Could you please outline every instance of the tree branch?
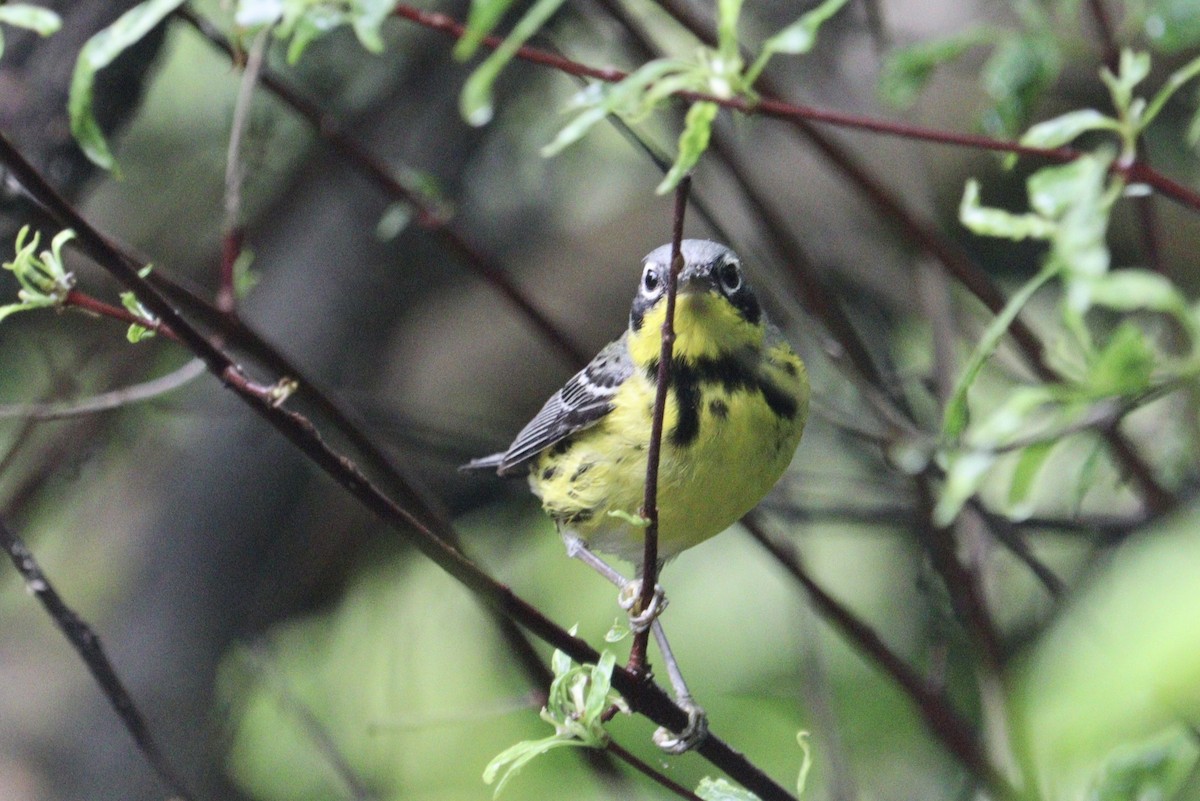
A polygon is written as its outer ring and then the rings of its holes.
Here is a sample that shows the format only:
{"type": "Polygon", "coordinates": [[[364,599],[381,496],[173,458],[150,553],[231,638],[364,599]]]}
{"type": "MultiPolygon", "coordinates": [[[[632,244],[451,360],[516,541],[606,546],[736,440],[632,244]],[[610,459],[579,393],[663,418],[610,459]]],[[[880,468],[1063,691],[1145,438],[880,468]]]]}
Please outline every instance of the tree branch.
{"type": "MultiPolygon", "coordinates": [[[[365,148],[354,138],[342,132],[337,122],[290,87],[269,69],[263,68],[260,74],[260,83],[313,127],[320,139],[367,177],[390,198],[411,205],[417,212],[416,221],[419,226],[429,231],[467,266],[504,297],[573,365],[585,364],[588,358],[586,352],[539,308],[511,279],[506,271],[476,248],[417,190],[408,185],[394,173],[389,165],[365,148]]],[[[207,20],[185,7],[175,13],[237,64],[238,60],[232,44],[207,20]]]]}
{"type": "MultiPolygon", "coordinates": [[[[658,478],[667,396],[670,390],[671,370],[675,337],[674,320],[679,275],[684,267],[681,249],[684,221],[691,179],[686,175],[676,188],[670,258],[666,284],[666,310],[661,329],[661,346],[650,438],[647,451],[647,467],[642,514],[648,521],[645,528],[640,609],[647,610],[653,602],[659,558],[658,551],[658,478]]],[[[650,631],[648,626],[634,635],[627,667],[634,674],[648,675],[646,657],[650,631]]]]}
{"type": "Polygon", "coordinates": [[[176,796],[188,801],[194,797],[160,749],[145,719],[108,658],[96,633],[62,599],[22,540],[0,518],[0,549],[6,553],[24,580],[27,588],[41,604],[78,654],[151,767],[176,796]]]}
{"type": "MultiPolygon", "coordinates": [[[[138,274],[141,265],[133,263],[59,195],[0,132],[0,162],[8,166],[17,182],[64,227],[74,228],[80,248],[138,296],[139,301],[174,330],[182,343],[203,361],[225,386],[363,505],[465,587],[489,608],[515,621],[536,636],[581,663],[597,663],[600,654],[585,641],[568,633],[507,587],[495,581],[451,545],[439,538],[417,515],[397,504],[363,474],[352,460],[330,447],[308,419],[281,406],[250,383],[232,359],[188,322],[159,290],[138,274]]],[[[712,733],[694,750],[765,801],[792,799],[790,794],[745,757],[712,733]]],[[[627,670],[616,668],[612,677],[613,687],[630,701],[633,708],[659,725],[678,732],[686,725],[687,716],[657,684],[643,682],[627,670]]]]}

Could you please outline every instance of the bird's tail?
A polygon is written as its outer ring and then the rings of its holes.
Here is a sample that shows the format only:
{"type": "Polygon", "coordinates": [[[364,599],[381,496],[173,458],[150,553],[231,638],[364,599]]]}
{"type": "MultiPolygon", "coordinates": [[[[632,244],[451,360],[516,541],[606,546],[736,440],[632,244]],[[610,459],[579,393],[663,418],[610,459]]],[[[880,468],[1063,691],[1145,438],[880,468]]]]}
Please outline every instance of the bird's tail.
{"type": "Polygon", "coordinates": [[[499,470],[505,455],[504,451],[486,456],[473,459],[467,463],[459,466],[458,470],[461,472],[486,469],[499,470]]]}

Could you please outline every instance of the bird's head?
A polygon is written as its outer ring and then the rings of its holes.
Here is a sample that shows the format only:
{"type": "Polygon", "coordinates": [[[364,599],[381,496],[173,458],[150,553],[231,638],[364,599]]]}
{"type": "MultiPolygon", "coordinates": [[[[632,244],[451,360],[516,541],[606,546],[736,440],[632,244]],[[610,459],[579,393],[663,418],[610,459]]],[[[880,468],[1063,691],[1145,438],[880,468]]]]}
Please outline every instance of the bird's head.
{"type": "MultiPolygon", "coordinates": [[[[757,298],[747,283],[738,256],[725,246],[707,240],[685,240],[680,244],[684,265],[678,279],[674,326],[676,337],[673,351],[676,357],[687,359],[717,356],[762,344],[764,331],[763,314],[757,298]]],[[[667,286],[672,247],[667,243],[645,256],[641,281],[631,309],[629,330],[631,355],[638,364],[648,364],[661,353],[661,329],[667,306],[667,286]]]]}

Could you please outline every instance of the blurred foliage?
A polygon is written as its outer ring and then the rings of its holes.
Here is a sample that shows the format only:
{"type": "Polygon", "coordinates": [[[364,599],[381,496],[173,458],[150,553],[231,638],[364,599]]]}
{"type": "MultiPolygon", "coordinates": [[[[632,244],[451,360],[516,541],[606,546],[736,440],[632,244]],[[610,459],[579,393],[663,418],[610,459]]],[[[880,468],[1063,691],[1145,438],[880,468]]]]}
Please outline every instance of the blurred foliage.
{"type": "MultiPolygon", "coordinates": [[[[51,35],[61,27],[61,18],[52,11],[29,4],[19,3],[10,3],[0,7],[0,25],[5,25],[32,30],[43,37],[51,35]]],[[[2,30],[0,28],[0,55],[3,55],[4,45],[2,30]]]]}

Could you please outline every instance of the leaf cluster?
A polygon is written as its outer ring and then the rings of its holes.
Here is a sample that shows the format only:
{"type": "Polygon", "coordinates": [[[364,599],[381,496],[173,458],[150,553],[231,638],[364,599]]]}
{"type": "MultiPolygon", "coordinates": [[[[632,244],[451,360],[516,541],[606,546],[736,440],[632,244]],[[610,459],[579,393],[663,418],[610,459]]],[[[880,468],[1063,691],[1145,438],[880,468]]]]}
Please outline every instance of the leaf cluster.
{"type": "MultiPolygon", "coordinates": [[[[737,30],[744,0],[719,0],[717,7],[717,47],[698,47],[692,58],[662,58],[649,61],[617,83],[593,82],[575,96],[568,110],[574,116],[541,151],[546,156],[554,155],[583,138],[596,125],[612,114],[634,124],[661,108],[674,95],[681,92],[709,94],[722,99],[741,97],[755,101],[754,84],[775,55],[801,55],[812,50],[820,27],[846,4],[846,0],[826,0],[763,42],[753,62],[745,63],[737,30]]],[[[515,51],[556,11],[562,0],[539,0],[519,21],[504,42],[476,69],[463,88],[459,104],[464,118],[476,125],[485,123],[492,118],[492,85],[515,51]]],[[[711,101],[696,101],[689,108],[679,140],[676,160],[656,190],[661,194],[672,191],[706,151],[719,106],[711,101]]],[[[467,33],[454,52],[462,59],[472,55],[483,37],[497,25],[512,0],[477,0],[472,6],[467,33]]]]}
{"type": "MultiPolygon", "coordinates": [[[[1016,213],[980,205],[978,182],[968,181],[959,211],[960,222],[976,235],[1045,242],[1047,249],[1040,272],[1021,287],[984,331],[960,375],[944,409],[941,433],[947,445],[939,457],[948,475],[935,516],[946,525],[980,488],[1005,450],[1019,451],[1007,500],[1015,516],[1021,516],[1037,475],[1056,445],[1068,435],[1142,404],[1183,381],[1194,379],[1200,366],[1200,311],[1192,307],[1170,280],[1150,270],[1134,267],[1113,270],[1106,236],[1113,207],[1130,189],[1115,167],[1118,157],[1111,146],[1102,145],[1068,163],[1039,169],[1027,179],[1028,212],[1016,213]],[[1055,282],[1062,292],[1059,310],[1064,336],[1055,355],[1063,380],[1015,388],[982,420],[971,422],[967,395],[1021,310],[1042,287],[1055,282]],[[1186,341],[1184,356],[1168,356],[1163,346],[1128,316],[1137,313],[1163,314],[1181,330],[1186,341]],[[1097,307],[1125,316],[1098,343],[1087,315],[1097,307]]],[[[1200,58],[1180,68],[1148,101],[1134,92],[1149,73],[1149,55],[1123,52],[1117,75],[1101,70],[1116,112],[1110,116],[1091,109],[1075,111],[1032,127],[1021,143],[1054,148],[1097,130],[1115,135],[1122,159],[1132,159],[1138,138],[1176,91],[1200,72],[1200,58]]]]}
{"type": "Polygon", "coordinates": [[[498,796],[510,780],[530,761],[554,749],[565,747],[604,748],[610,739],[604,727],[604,715],[612,707],[628,711],[623,700],[611,687],[611,675],[617,659],[611,651],[605,650],[596,665],[580,665],[575,663],[564,652],[556,650],[550,661],[554,676],[545,705],[540,712],[541,718],[555,728],[554,734],[542,739],[519,742],[503,751],[490,761],[482,775],[487,784],[497,782],[494,795],[498,796]]]}
{"type": "MultiPolygon", "coordinates": [[[[1057,80],[1070,56],[1071,44],[1064,40],[1061,31],[1087,29],[1091,21],[1080,19],[1080,3],[1067,0],[1045,3],[1022,0],[1011,5],[1017,25],[1007,28],[991,24],[975,26],[963,32],[893,50],[884,63],[878,90],[884,101],[898,108],[909,108],[927,88],[937,71],[980,49],[991,50],[980,71],[980,84],[991,102],[980,116],[980,128],[993,136],[1015,137],[1030,121],[1038,102],[1057,80]]],[[[1126,4],[1127,29],[1142,29],[1150,45],[1158,52],[1174,53],[1200,43],[1200,7],[1186,0],[1148,0],[1126,4]]]]}
{"type": "Polygon", "coordinates": [[[18,302],[0,306],[0,321],[17,312],[50,307],[61,307],[77,281],[74,274],[66,269],[62,255],[62,248],[76,235],[70,230],[63,230],[52,239],[50,250],[37,251],[41,235],[35,231],[30,237],[30,226],[23,226],[18,233],[15,242],[15,254],[12,260],[3,263],[2,267],[14,274],[20,287],[18,291],[18,302]]]}

